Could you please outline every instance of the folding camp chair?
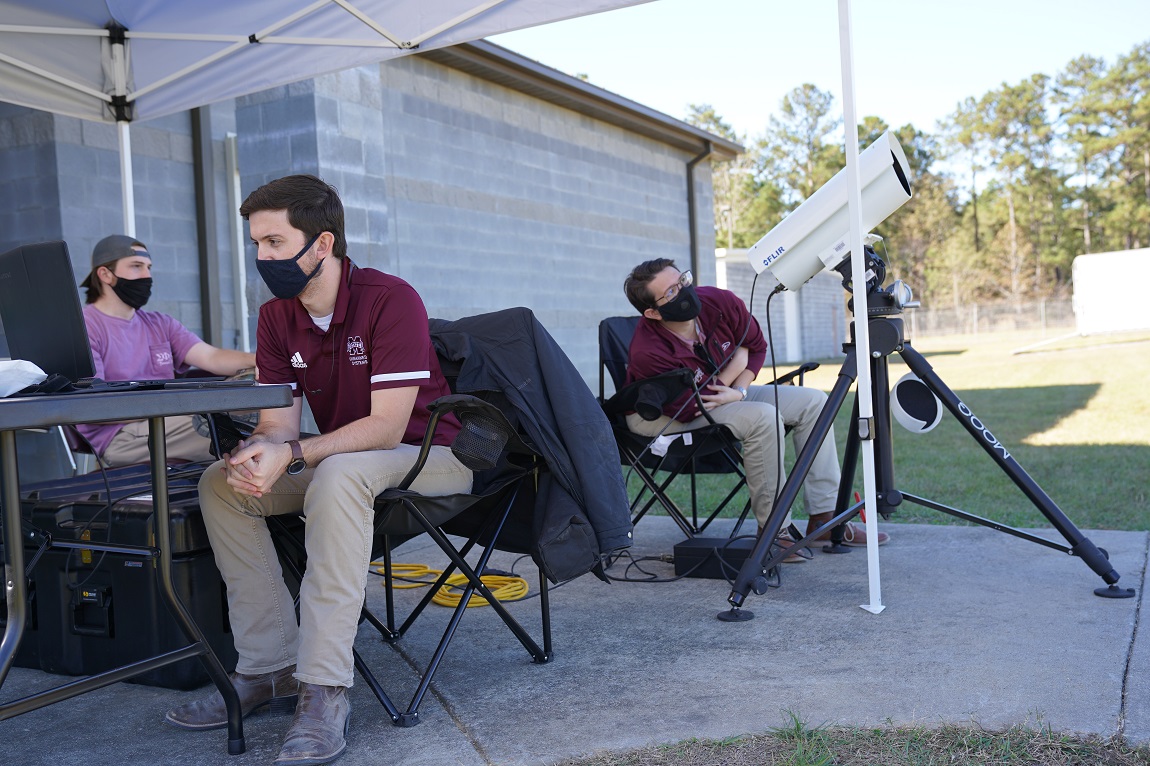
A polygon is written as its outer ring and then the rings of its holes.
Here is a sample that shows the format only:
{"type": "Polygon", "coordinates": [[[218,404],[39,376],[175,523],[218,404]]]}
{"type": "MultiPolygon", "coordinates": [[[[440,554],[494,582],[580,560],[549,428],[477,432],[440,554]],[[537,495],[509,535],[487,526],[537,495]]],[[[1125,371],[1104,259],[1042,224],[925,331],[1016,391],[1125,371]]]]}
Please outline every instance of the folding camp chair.
{"type": "MultiPolygon", "coordinates": [[[[604,458],[614,448],[609,425],[575,367],[529,310],[519,307],[453,321],[430,319],[429,328],[442,370],[453,393],[436,401],[417,463],[399,486],[380,495],[376,502],[377,533],[372,558],[383,557],[385,583],[391,583],[390,551],[404,539],[426,533],[451,561],[440,582],[459,570],[467,580],[464,593],[405,711],[393,704],[359,653],[355,657],[355,666],[398,726],[418,723],[418,708],[451,641],[472,592],[480,594],[537,664],[549,661],[552,651],[548,582],[563,582],[593,571],[601,575],[602,557],[632,542],[622,475],[604,458]],[[542,648],[480,580],[493,549],[531,555],[539,569],[542,648]],[[462,427],[451,448],[475,472],[471,494],[424,497],[408,489],[422,468],[435,428],[449,412],[457,415],[462,427]],[[468,556],[478,556],[477,563],[468,564],[468,556]]],[[[273,517],[268,520],[287,573],[303,574],[302,526],[297,517],[273,517]]],[[[389,643],[400,640],[434,597],[431,590],[398,627],[390,593],[382,619],[365,609],[362,615],[389,643]]]]}
{"type": "MultiPolygon", "coordinates": [[[[611,422],[621,462],[633,472],[642,485],[631,503],[632,523],[636,523],[658,503],[688,537],[699,535],[732,503],[746,483],[739,442],[727,428],[714,422],[702,403],[692,377],[686,370],[676,370],[626,385],[630,343],[642,316],[604,318],[599,325],[600,370],[599,398],[611,422]],[[673,400],[689,389],[710,425],[666,435],[673,438],[654,438],[632,432],[625,422],[626,413],[633,411],[652,421],[662,414],[662,402],[673,400]],[[736,481],[725,496],[708,514],[699,510],[697,474],[731,474],[736,481]],[[669,486],[682,475],[689,477],[690,507],[685,511],[668,493],[669,486]],[[606,398],[606,381],[609,374],[616,393],[606,398]]],[[[818,367],[818,363],[807,363],[772,382],[779,385],[802,381],[805,373],[818,367]]],[[[741,510],[731,536],[737,536],[750,510],[749,498],[741,510]]]]}
{"type": "MultiPolygon", "coordinates": [[[[358,650],[353,650],[355,667],[397,726],[413,726],[419,722],[418,710],[474,593],[481,595],[536,663],[548,663],[552,655],[549,600],[546,579],[540,569],[539,600],[542,618],[542,648],[481,580],[494,549],[527,552],[533,495],[540,472],[546,469],[536,452],[526,444],[499,408],[472,395],[445,396],[430,404],[432,415],[416,462],[398,486],[381,493],[376,500],[376,530],[372,560],[382,558],[385,583],[385,615],[380,619],[365,604],[360,617],[372,625],[386,642],[394,643],[405,635],[448,579],[457,571],[466,579],[459,601],[407,707],[402,710],[393,702],[358,650]],[[397,625],[393,592],[392,548],[419,534],[428,534],[451,562],[401,624],[397,625]],[[424,496],[408,489],[424,467],[437,425],[448,412],[459,419],[462,429],[451,446],[454,455],[475,472],[472,493],[443,496],[424,496]],[[459,548],[447,535],[465,538],[459,548]],[[478,559],[472,564],[467,559],[477,548],[478,559]]],[[[297,587],[306,567],[301,522],[298,516],[268,518],[284,569],[297,587]]]]}

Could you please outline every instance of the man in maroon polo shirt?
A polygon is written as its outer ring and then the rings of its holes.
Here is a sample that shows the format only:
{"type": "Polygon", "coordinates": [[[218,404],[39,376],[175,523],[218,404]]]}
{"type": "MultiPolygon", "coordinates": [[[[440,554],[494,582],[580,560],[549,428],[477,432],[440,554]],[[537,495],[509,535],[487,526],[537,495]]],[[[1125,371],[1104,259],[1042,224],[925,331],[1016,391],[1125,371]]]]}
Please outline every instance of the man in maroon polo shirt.
{"type": "MultiPolygon", "coordinates": [[[[277,766],[325,763],[343,753],[349,709],[346,692],[353,682],[352,647],[363,601],[372,544],[375,495],[398,484],[414,464],[429,416],[426,405],[449,391],[430,341],[426,311],[416,291],[402,279],[356,265],[347,257],[342,204],[334,189],[314,176],[298,175],[278,179],[252,192],[240,208],[257,249],[257,268],[276,298],[260,307],[256,357],[260,383],[290,384],[295,396],[292,408],[262,410],[258,429],[232,454],[205,473],[200,483],[201,506],[217,564],[227,585],[230,617],[239,659],[233,679],[245,715],[260,708],[289,709],[295,704],[295,715],[276,762],[277,766]],[[307,570],[301,587],[299,624],[263,517],[302,511],[306,521],[307,570]],[[306,397],[321,434],[300,441],[301,397],[306,397]]],[[[427,495],[469,491],[473,476],[448,449],[458,427],[441,420],[437,442],[414,489],[427,495]]],[[[165,720],[183,729],[205,729],[226,726],[226,712],[219,692],[169,711],[165,720]]]]}
{"type": "MultiPolygon", "coordinates": [[[[761,529],[772,511],[778,485],[785,479],[783,433],[789,425],[797,452],[803,449],[826,402],[826,394],[816,389],[797,386],[752,385],[766,359],[767,343],[758,324],[740,297],[725,289],[694,286],[690,272],[680,272],[671,259],[649,260],[635,267],[625,281],[624,289],[629,301],[643,315],[630,344],[627,384],[681,367],[692,371],[705,407],[716,422],[727,427],[742,443],[743,462],[753,511],[761,529]]],[[[808,530],[828,523],[834,514],[840,475],[833,432],[828,434],[816,455],[804,484],[804,503],[809,516],[808,530]]],[[[689,391],[664,406],[662,416],[649,422],[633,412],[626,417],[630,430],[650,437],[708,426],[689,391]]],[[[845,531],[846,545],[866,546],[866,533],[863,526],[849,522],[845,531]]],[[[797,564],[807,558],[795,550],[784,561],[797,564]]],[[[886,532],[879,532],[880,546],[890,539],[886,532]]],[[[779,542],[787,548],[791,540],[783,533],[779,542]]],[[[818,539],[830,538],[829,530],[818,539]]]]}

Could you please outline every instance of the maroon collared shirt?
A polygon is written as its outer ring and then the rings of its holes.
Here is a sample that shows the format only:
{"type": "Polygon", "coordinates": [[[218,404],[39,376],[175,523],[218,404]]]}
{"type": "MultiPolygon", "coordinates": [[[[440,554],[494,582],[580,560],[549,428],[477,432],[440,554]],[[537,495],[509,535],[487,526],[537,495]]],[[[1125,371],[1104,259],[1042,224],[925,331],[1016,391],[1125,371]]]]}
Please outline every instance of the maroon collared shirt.
{"type": "MultiPolygon", "coordinates": [[[[341,278],[335,309],[327,332],[320,329],[297,299],[272,299],[260,307],[256,356],[260,383],[289,384],[295,396],[305,396],[321,432],[328,433],[370,414],[372,390],[419,386],[416,402],[401,442],[420,445],[430,416],[427,405],[450,392],[429,337],[427,311],[417,292],[402,279],[368,268],[358,268],[346,257],[340,260],[341,278]]],[[[438,427],[435,444],[449,445],[458,431],[456,420],[445,418],[438,427]]]]}

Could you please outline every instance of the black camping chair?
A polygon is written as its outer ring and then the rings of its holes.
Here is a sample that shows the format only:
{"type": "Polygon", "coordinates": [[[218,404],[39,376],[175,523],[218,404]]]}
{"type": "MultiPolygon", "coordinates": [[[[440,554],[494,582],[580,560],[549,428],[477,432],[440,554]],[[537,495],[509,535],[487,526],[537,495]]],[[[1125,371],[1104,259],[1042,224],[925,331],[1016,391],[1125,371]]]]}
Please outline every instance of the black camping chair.
{"type": "MultiPolygon", "coordinates": [[[[458,570],[466,579],[465,591],[407,709],[400,711],[390,700],[359,654],[355,666],[398,726],[418,723],[418,707],[451,641],[472,591],[483,597],[536,663],[549,662],[552,652],[548,582],[560,583],[593,571],[602,577],[602,557],[630,544],[630,525],[621,473],[603,458],[613,448],[609,424],[574,366],[530,311],[521,307],[450,321],[431,318],[429,328],[441,367],[453,394],[436,401],[418,462],[400,486],[381,494],[376,501],[377,532],[373,553],[384,560],[385,583],[391,583],[390,550],[413,535],[427,534],[452,562],[442,581],[458,570]],[[530,554],[539,570],[542,648],[498,601],[480,579],[493,550],[530,554]],[[442,497],[422,496],[409,490],[422,465],[435,428],[450,411],[457,414],[462,427],[451,448],[475,472],[471,494],[442,497]]],[[[273,517],[269,522],[289,576],[303,556],[302,525],[297,517],[273,517]],[[285,557],[282,549],[295,546],[285,557]]],[[[405,635],[434,596],[429,592],[398,627],[390,594],[382,620],[366,609],[362,616],[390,643],[405,635]]]]}
{"type": "MultiPolygon", "coordinates": [[[[675,370],[626,385],[631,340],[642,316],[608,317],[599,324],[599,399],[611,423],[622,464],[632,470],[642,484],[631,503],[632,523],[636,523],[658,503],[688,537],[700,535],[735,499],[746,483],[739,442],[727,428],[716,423],[704,408],[691,374],[686,370],[675,370]],[[688,388],[710,424],[705,426],[677,433],[670,443],[656,447],[654,438],[632,432],[626,424],[625,415],[633,410],[649,421],[662,415],[662,403],[676,399],[688,388]],[[696,476],[700,474],[732,474],[735,480],[730,492],[707,514],[699,510],[696,476]],[[690,508],[686,512],[668,493],[669,486],[682,474],[689,478],[690,508]],[[612,381],[616,394],[606,398],[607,375],[612,381]]],[[[805,373],[817,368],[818,363],[807,363],[773,381],[777,385],[802,383],[805,373]]],[[[747,499],[730,536],[737,536],[750,511],[750,503],[747,499]]]]}
{"type": "MultiPolygon", "coordinates": [[[[393,702],[358,650],[354,650],[355,667],[397,726],[413,726],[419,722],[419,708],[474,593],[483,597],[536,663],[547,663],[552,657],[550,610],[547,580],[541,567],[538,582],[542,628],[542,648],[481,580],[493,550],[530,553],[535,490],[547,465],[513,425],[514,414],[493,391],[486,400],[465,393],[442,397],[431,404],[432,413],[416,464],[397,487],[384,491],[376,499],[376,534],[373,546],[373,561],[382,558],[385,590],[385,613],[382,619],[365,606],[360,617],[372,625],[387,643],[395,643],[406,634],[449,578],[458,571],[466,580],[457,605],[407,707],[402,710],[393,702]],[[427,534],[451,562],[401,624],[397,624],[393,588],[394,577],[391,553],[396,546],[420,534],[427,534]],[[474,473],[472,493],[446,496],[423,496],[409,489],[423,468],[438,424],[449,413],[457,417],[463,427],[450,448],[474,473]],[[450,536],[464,541],[458,547],[450,536]]],[[[303,525],[298,516],[268,518],[285,571],[297,587],[306,566],[303,542],[303,525]]]]}

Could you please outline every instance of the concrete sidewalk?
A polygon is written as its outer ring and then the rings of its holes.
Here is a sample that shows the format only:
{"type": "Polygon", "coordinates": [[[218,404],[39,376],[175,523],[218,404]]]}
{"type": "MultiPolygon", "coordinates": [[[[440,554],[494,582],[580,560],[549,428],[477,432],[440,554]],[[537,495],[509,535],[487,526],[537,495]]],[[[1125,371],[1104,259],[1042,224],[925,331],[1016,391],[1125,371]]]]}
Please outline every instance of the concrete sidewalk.
{"type": "MultiPolygon", "coordinates": [[[[605,750],[767,731],[787,724],[791,712],[809,724],[879,725],[971,723],[994,729],[1024,722],[1106,737],[1120,731],[1132,744],[1150,742],[1150,644],[1139,627],[1150,534],[1139,532],[1088,532],[1096,544],[1108,550],[1124,586],[1138,589],[1134,599],[1107,600],[1092,594],[1103,582],[1076,558],[984,528],[890,524],[891,543],[881,549],[884,612],[876,616],[858,607],[868,601],[866,551],[837,556],[816,552],[814,561],[783,567],[782,587],[746,600],[756,619],[738,624],[719,622],[730,587],[723,581],[690,578],[668,583],[602,582],[589,575],[552,591],[555,660],[536,666],[488,607],[469,610],[412,728],[394,728],[364,683],[354,686],[350,744],[340,766],[391,764],[542,764],[605,750]]],[[[248,752],[230,758],[223,730],[190,734],[163,725],[163,712],[199,693],[120,684],[0,723],[4,763],[165,764],[270,764],[290,718],[257,715],[244,721],[248,752]]],[[[357,644],[402,708],[416,686],[419,666],[431,655],[450,610],[435,606],[394,649],[363,627],[357,644]]],[[[637,526],[634,556],[668,554],[683,535],[665,518],[646,518],[637,526]]],[[[15,667],[0,693],[5,702],[66,679],[15,667]]],[[[416,539],[397,550],[397,560],[438,565],[430,543],[416,539]]],[[[538,601],[531,599],[508,606],[531,630],[539,630],[538,601]]],[[[649,572],[671,577],[673,565],[656,561],[644,565],[649,572]]],[[[534,567],[526,560],[514,564],[535,588],[534,567]]],[[[369,583],[371,602],[382,606],[382,587],[369,583]]],[[[509,569],[515,557],[499,556],[493,566],[509,569]]],[[[617,563],[610,573],[622,578],[625,564],[617,563]]]]}

